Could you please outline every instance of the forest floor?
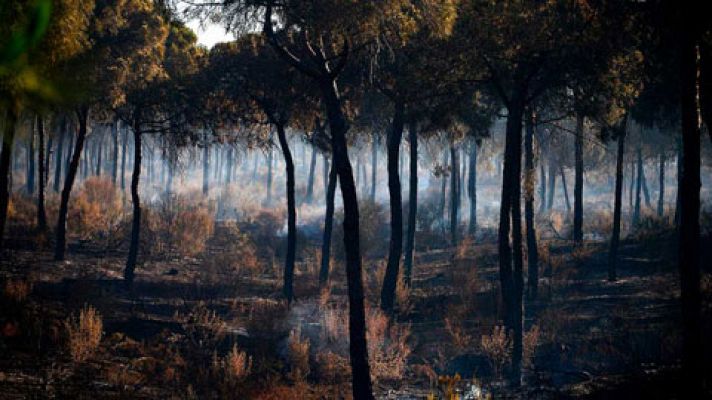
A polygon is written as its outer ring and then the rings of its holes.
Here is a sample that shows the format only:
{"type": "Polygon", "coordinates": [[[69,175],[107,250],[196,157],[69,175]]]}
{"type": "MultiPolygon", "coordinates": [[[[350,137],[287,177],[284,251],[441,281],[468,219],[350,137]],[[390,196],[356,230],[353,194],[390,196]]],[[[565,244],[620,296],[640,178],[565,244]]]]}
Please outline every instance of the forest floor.
{"type": "MultiPolygon", "coordinates": [[[[298,326],[303,336],[312,339],[310,363],[336,348],[316,341],[325,309],[344,309],[346,301],[343,267],[338,261],[333,264],[331,295],[319,294],[313,259],[306,258],[297,266],[296,288],[297,301],[288,309],[280,302],[281,282],[279,274],[265,273],[238,278],[205,273],[204,262],[222,251],[219,243],[211,243],[201,256],[194,258],[165,257],[158,261],[146,261],[140,266],[134,286],[128,291],[121,280],[125,254],[82,242],[70,246],[68,261],[55,262],[49,249],[34,248],[33,242],[15,239],[0,259],[0,281],[5,288],[0,314],[0,399],[43,398],[296,398],[300,397],[331,398],[349,397],[348,379],[324,384],[325,368],[317,366],[300,377],[288,374],[290,332],[298,326]],[[65,344],[67,319],[90,303],[103,318],[103,337],[98,350],[81,362],[72,360],[65,344]],[[252,379],[238,387],[222,379],[212,390],[202,389],[217,377],[210,368],[235,342],[253,358],[252,379]],[[8,284],[30,283],[27,296],[8,297],[8,284]],[[220,323],[220,339],[209,327],[220,323]]],[[[399,379],[379,379],[375,386],[379,398],[422,398],[454,389],[462,393],[481,388],[499,398],[682,398],[678,377],[680,346],[680,313],[674,234],[664,233],[623,241],[620,251],[617,282],[607,282],[607,243],[591,242],[574,250],[568,241],[550,240],[540,243],[541,279],[537,300],[525,301],[526,329],[524,385],[516,390],[502,384],[507,358],[484,344],[482,338],[495,338],[499,303],[496,246],[491,237],[462,243],[458,248],[422,249],[416,255],[413,285],[408,297],[399,304],[396,325],[407,332],[405,366],[399,379]]],[[[367,301],[378,299],[378,261],[364,261],[367,301]]],[[[711,333],[712,280],[709,273],[702,274],[706,331],[711,333]]]]}

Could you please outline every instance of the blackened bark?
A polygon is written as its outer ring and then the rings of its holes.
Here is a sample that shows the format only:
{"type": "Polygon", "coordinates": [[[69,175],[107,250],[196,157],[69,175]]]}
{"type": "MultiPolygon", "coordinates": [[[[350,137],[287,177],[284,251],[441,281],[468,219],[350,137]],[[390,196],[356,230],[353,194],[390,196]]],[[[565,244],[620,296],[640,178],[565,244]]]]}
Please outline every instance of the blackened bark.
{"type": "Polygon", "coordinates": [[[633,217],[632,222],[634,227],[640,222],[641,204],[642,179],[641,177],[643,173],[642,154],[641,148],[638,146],[637,153],[637,177],[635,193],[635,205],[633,217]]]}
{"type": "Polygon", "coordinates": [[[34,195],[35,189],[35,128],[34,123],[30,132],[30,140],[28,144],[27,153],[27,171],[26,190],[29,195],[34,195]]]}
{"type": "Polygon", "coordinates": [[[445,151],[443,157],[442,171],[441,180],[441,194],[439,210],[439,215],[442,220],[445,216],[446,202],[446,194],[448,171],[448,160],[449,152],[445,151]]]}
{"type": "Polygon", "coordinates": [[[321,257],[321,265],[319,277],[320,288],[325,288],[327,284],[330,270],[330,254],[334,211],[335,205],[334,205],[337,181],[337,174],[335,166],[332,164],[331,168],[328,167],[328,162],[326,156],[324,156],[324,170],[328,172],[326,195],[326,205],[321,257]]]}
{"type": "Polygon", "coordinates": [[[388,259],[381,292],[381,309],[388,314],[393,311],[396,290],[402,253],[403,233],[401,186],[399,172],[400,148],[404,123],[404,102],[396,101],[394,115],[387,139],[387,162],[390,214],[390,226],[391,234],[390,238],[388,259]]]}
{"type": "Polygon", "coordinates": [[[313,146],[312,148],[310,164],[308,177],[306,198],[305,200],[307,204],[311,204],[313,201],[313,196],[314,180],[317,158],[317,149],[313,146]]]}
{"type": "Polygon", "coordinates": [[[115,188],[117,184],[118,172],[118,165],[119,143],[119,119],[117,118],[112,125],[112,133],[111,131],[113,142],[112,167],[112,183],[115,188]]]}
{"type": "Polygon", "coordinates": [[[567,212],[571,212],[571,207],[569,197],[567,183],[565,172],[563,166],[560,166],[560,172],[562,184],[567,210],[567,212]]]}
{"type": "Polygon", "coordinates": [[[691,394],[690,398],[703,398],[705,364],[703,358],[700,281],[700,190],[701,186],[700,171],[700,129],[698,125],[697,98],[697,75],[698,67],[696,63],[697,55],[694,34],[690,26],[682,26],[681,42],[679,46],[681,94],[681,122],[683,153],[683,161],[679,192],[684,193],[681,197],[679,237],[679,253],[678,264],[681,286],[681,297],[683,329],[683,344],[682,365],[683,387],[691,394]]]}
{"type": "Polygon", "coordinates": [[[621,215],[622,203],[623,171],[624,165],[625,143],[625,138],[627,131],[626,121],[624,119],[622,129],[618,134],[618,142],[616,166],[616,179],[615,184],[613,225],[608,264],[608,277],[609,281],[615,281],[617,278],[617,260],[620,236],[621,215]]]}
{"type": "Polygon", "coordinates": [[[129,251],[124,271],[124,278],[126,286],[129,287],[133,284],[140,243],[141,211],[140,199],[138,189],[141,170],[142,144],[142,135],[140,121],[135,115],[133,123],[134,149],[134,159],[131,186],[131,194],[133,211],[132,226],[129,251]]]}
{"type": "Polygon", "coordinates": [[[477,229],[477,192],[476,188],[477,180],[477,164],[478,150],[477,141],[473,139],[470,146],[468,182],[467,187],[468,187],[469,205],[470,207],[468,231],[469,235],[474,237],[477,229]]]}
{"type": "Polygon", "coordinates": [[[681,206],[681,182],[683,167],[683,162],[684,158],[682,140],[677,138],[677,166],[676,170],[677,174],[676,178],[677,182],[676,200],[674,220],[675,226],[679,228],[681,214],[680,210],[681,206]]]}
{"type": "Polygon", "coordinates": [[[18,117],[17,113],[14,107],[9,107],[6,113],[6,118],[4,128],[2,146],[2,152],[0,155],[0,249],[3,248],[4,231],[7,219],[7,214],[10,196],[10,178],[11,170],[10,170],[13,145],[18,117]]]}
{"type": "Polygon", "coordinates": [[[374,134],[372,144],[371,143],[372,148],[371,171],[371,184],[370,195],[371,201],[375,203],[376,199],[376,187],[377,175],[378,153],[378,145],[380,141],[380,137],[378,134],[374,134]]]}
{"type": "Polygon", "coordinates": [[[539,190],[540,198],[540,206],[538,212],[543,213],[546,209],[546,198],[547,190],[546,179],[547,179],[544,161],[544,154],[540,141],[539,143],[540,147],[539,156],[540,182],[540,192],[539,190]]]}
{"type": "Polygon", "coordinates": [[[101,176],[102,168],[102,156],[103,150],[102,152],[103,140],[103,135],[102,135],[97,138],[95,145],[95,152],[97,153],[96,157],[95,174],[97,176],[101,176]]]}
{"type": "Polygon", "coordinates": [[[293,286],[294,274],[294,268],[296,253],[296,211],[295,186],[294,165],[292,155],[290,151],[283,123],[276,123],[278,138],[285,162],[286,172],[287,207],[288,215],[287,251],[285,261],[284,280],[283,293],[287,300],[290,305],[294,298],[293,286]]]}
{"type": "Polygon", "coordinates": [[[645,203],[647,207],[651,207],[650,196],[647,183],[645,172],[645,162],[643,161],[640,163],[642,164],[641,175],[642,187],[642,191],[644,195],[645,203]]]}
{"type": "Polygon", "coordinates": [[[548,191],[547,210],[551,210],[553,206],[555,197],[556,177],[557,173],[556,172],[556,162],[553,157],[550,156],[548,159],[548,191]]]}
{"type": "Polygon", "coordinates": [[[234,150],[232,146],[231,145],[228,149],[227,154],[227,158],[225,174],[225,180],[226,184],[230,184],[232,182],[232,178],[234,166],[234,150]]]}
{"type": "Polygon", "coordinates": [[[64,260],[66,247],[66,227],[69,197],[77,174],[87,132],[88,116],[88,110],[86,107],[77,110],[78,124],[78,129],[70,162],[65,179],[61,197],[58,221],[56,229],[56,238],[54,259],[58,261],[64,260]]]}
{"type": "Polygon", "coordinates": [[[45,208],[45,187],[46,181],[45,177],[46,173],[45,152],[45,136],[44,121],[42,116],[38,114],[36,118],[39,142],[38,155],[38,176],[39,180],[38,185],[37,223],[39,232],[45,232],[47,229],[47,220],[45,208]]]}
{"type": "Polygon", "coordinates": [[[267,181],[267,193],[266,204],[271,204],[272,198],[272,179],[273,157],[273,152],[271,147],[269,150],[267,162],[268,166],[267,181]]]}
{"type": "Polygon", "coordinates": [[[536,299],[538,290],[538,279],[539,275],[538,266],[538,247],[534,222],[534,197],[535,177],[536,171],[534,163],[533,139],[534,133],[535,116],[531,110],[527,110],[525,122],[526,126],[525,143],[525,217],[527,240],[527,251],[528,269],[527,289],[529,299],[536,299]]]}
{"type": "Polygon", "coordinates": [[[409,127],[410,163],[409,190],[409,203],[407,233],[405,247],[404,270],[404,280],[406,285],[410,286],[412,279],[412,274],[414,255],[415,238],[417,219],[418,183],[418,142],[416,125],[412,123],[409,127]]]}
{"type": "Polygon", "coordinates": [[[450,142],[450,151],[452,170],[451,169],[450,182],[450,230],[451,244],[455,247],[458,243],[458,233],[459,211],[460,194],[459,185],[459,156],[457,148],[455,146],[454,142],[450,142]]]}
{"type": "Polygon", "coordinates": [[[575,176],[574,199],[574,213],[573,236],[574,242],[579,245],[583,240],[583,153],[584,118],[584,117],[578,113],[576,120],[575,151],[575,176]]]}
{"type": "Polygon", "coordinates": [[[664,214],[664,205],[665,183],[665,174],[666,158],[665,151],[661,151],[659,157],[659,187],[657,207],[657,215],[662,218],[664,214]]]}
{"type": "Polygon", "coordinates": [[[122,147],[121,170],[121,187],[122,193],[125,189],[125,181],[126,165],[127,153],[128,141],[129,129],[127,125],[124,130],[122,147]]]}
{"type": "Polygon", "coordinates": [[[209,167],[209,155],[208,134],[207,129],[204,133],[204,137],[203,160],[202,159],[203,165],[202,194],[207,197],[209,190],[209,182],[210,178],[209,176],[210,172],[209,167]]]}
{"type": "Polygon", "coordinates": [[[55,193],[59,192],[61,181],[61,176],[63,160],[63,150],[65,137],[69,128],[69,123],[67,119],[63,119],[60,129],[59,137],[57,143],[55,158],[55,167],[53,185],[53,189],[55,193]]]}

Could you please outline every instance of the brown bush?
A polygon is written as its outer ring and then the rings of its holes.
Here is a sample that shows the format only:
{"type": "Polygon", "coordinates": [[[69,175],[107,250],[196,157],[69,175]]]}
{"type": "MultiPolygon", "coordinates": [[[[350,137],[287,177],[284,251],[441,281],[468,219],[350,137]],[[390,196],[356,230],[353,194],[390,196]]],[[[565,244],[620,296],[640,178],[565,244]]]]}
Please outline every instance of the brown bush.
{"type": "Polygon", "coordinates": [[[407,341],[410,334],[410,325],[400,325],[392,322],[380,309],[374,308],[367,311],[367,332],[366,332],[372,378],[374,381],[383,380],[398,380],[403,378],[407,364],[411,349],[407,341]]]}
{"type": "Polygon", "coordinates": [[[193,345],[200,349],[214,349],[224,339],[227,332],[227,326],[225,322],[215,311],[211,310],[203,303],[199,302],[185,315],[178,317],[185,332],[187,337],[193,345]]]}
{"type": "Polygon", "coordinates": [[[33,286],[32,282],[25,280],[14,280],[10,279],[5,282],[3,292],[3,296],[7,299],[14,302],[19,303],[23,303],[32,291],[33,286]]]}
{"type": "Polygon", "coordinates": [[[346,382],[350,378],[351,370],[349,360],[345,357],[328,350],[326,351],[317,353],[316,358],[318,376],[321,382],[328,383],[337,383],[346,382]]]}
{"type": "Polygon", "coordinates": [[[301,338],[301,328],[297,327],[291,331],[288,340],[288,358],[290,371],[289,372],[289,378],[295,382],[303,382],[310,373],[309,356],[310,343],[307,338],[301,338]]]}
{"type": "MultiPolygon", "coordinates": [[[[387,210],[382,204],[373,202],[369,200],[359,201],[359,213],[360,245],[364,258],[379,258],[386,255],[388,249],[390,229],[388,224],[390,219],[387,210]]],[[[335,214],[334,219],[335,224],[332,244],[334,257],[345,260],[344,237],[343,227],[341,223],[344,215],[343,210],[339,209],[335,214]]]]}
{"type": "Polygon", "coordinates": [[[262,271],[263,265],[259,261],[257,257],[257,249],[255,244],[251,237],[242,231],[237,224],[231,221],[226,223],[220,227],[220,233],[212,238],[210,244],[219,250],[205,258],[203,268],[208,275],[212,275],[216,281],[223,281],[246,276],[253,276],[262,271]]]}
{"type": "Polygon", "coordinates": [[[78,318],[74,317],[68,318],[65,322],[65,327],[67,335],[67,347],[72,359],[76,362],[81,362],[87,360],[96,350],[99,346],[103,332],[103,324],[101,315],[91,306],[85,306],[80,312],[78,318]]]}
{"type": "Polygon", "coordinates": [[[68,217],[68,227],[70,232],[86,239],[92,239],[98,236],[108,237],[119,225],[123,216],[123,209],[120,192],[112,183],[110,179],[102,177],[91,177],[86,180],[81,189],[73,197],[69,204],[68,217]]]}
{"type": "Polygon", "coordinates": [[[214,379],[218,380],[221,386],[228,390],[234,389],[236,385],[246,379],[252,373],[252,357],[248,356],[246,352],[241,351],[235,343],[229,353],[223,357],[220,357],[214,352],[211,368],[211,372],[214,379]]]}
{"type": "Polygon", "coordinates": [[[504,326],[495,326],[491,334],[489,335],[483,334],[481,338],[481,347],[482,351],[488,359],[497,376],[501,376],[504,366],[511,361],[511,340],[504,326]]]}

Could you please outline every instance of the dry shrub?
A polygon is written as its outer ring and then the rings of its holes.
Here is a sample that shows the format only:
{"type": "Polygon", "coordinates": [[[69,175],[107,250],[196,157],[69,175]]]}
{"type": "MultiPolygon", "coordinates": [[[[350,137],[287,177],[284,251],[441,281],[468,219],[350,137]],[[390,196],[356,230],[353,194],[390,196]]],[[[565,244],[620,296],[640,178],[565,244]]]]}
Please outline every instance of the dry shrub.
{"type": "Polygon", "coordinates": [[[113,185],[110,179],[103,177],[90,177],[84,183],[82,188],[75,195],[69,205],[68,220],[68,228],[74,233],[85,239],[95,238],[100,235],[106,237],[120,225],[123,214],[123,210],[120,191],[113,185]]]}
{"type": "Polygon", "coordinates": [[[413,311],[414,305],[410,295],[411,293],[411,288],[407,285],[403,276],[403,271],[401,268],[397,282],[395,296],[396,294],[396,304],[399,315],[407,315],[413,311]]]}
{"type": "Polygon", "coordinates": [[[259,255],[262,261],[271,261],[275,255],[281,248],[282,240],[279,239],[279,235],[286,220],[286,211],[279,209],[262,209],[248,218],[240,224],[240,229],[251,237],[254,242],[260,244],[260,250],[259,255]]]}
{"type": "Polygon", "coordinates": [[[19,303],[23,303],[27,298],[32,291],[33,286],[32,282],[25,280],[13,280],[11,279],[6,281],[4,287],[3,292],[3,296],[7,299],[14,302],[19,303]]]}
{"type": "Polygon", "coordinates": [[[351,371],[349,360],[345,357],[328,350],[326,351],[317,353],[316,358],[318,376],[319,376],[321,382],[334,384],[347,381],[350,377],[351,371]]]}
{"type": "Polygon", "coordinates": [[[250,303],[249,307],[248,316],[246,323],[246,329],[251,336],[266,338],[277,336],[280,332],[284,332],[285,318],[288,309],[287,308],[286,302],[280,302],[273,300],[260,298],[250,303]]]}
{"type": "Polygon", "coordinates": [[[226,223],[220,227],[219,234],[214,236],[211,240],[211,245],[216,247],[220,250],[205,258],[203,265],[203,272],[208,275],[208,281],[213,280],[217,283],[245,276],[254,276],[261,272],[262,266],[257,257],[258,252],[255,244],[249,236],[240,230],[236,223],[231,221],[226,223]]]}
{"type": "Polygon", "coordinates": [[[200,349],[214,349],[224,339],[227,332],[227,325],[223,319],[214,311],[208,309],[204,303],[200,302],[192,308],[188,314],[177,318],[179,319],[187,337],[193,345],[200,349]]]}
{"type": "Polygon", "coordinates": [[[373,265],[364,269],[365,275],[365,282],[364,287],[366,300],[373,304],[380,304],[380,296],[383,282],[386,270],[386,261],[384,258],[373,263],[373,265]]]}
{"type": "Polygon", "coordinates": [[[533,367],[533,363],[535,354],[539,343],[540,331],[538,325],[533,325],[530,330],[524,333],[523,338],[523,360],[522,360],[524,367],[529,368],[533,367]]]}
{"type": "Polygon", "coordinates": [[[229,353],[225,357],[220,357],[214,352],[211,368],[211,372],[214,378],[218,380],[222,385],[230,388],[234,388],[236,384],[241,382],[251,374],[252,370],[252,357],[248,356],[246,352],[241,351],[235,343],[229,353]]]}
{"type": "Polygon", "coordinates": [[[445,328],[447,332],[451,338],[454,346],[458,352],[463,352],[468,351],[471,347],[473,343],[473,339],[472,335],[468,334],[462,323],[461,323],[459,317],[458,319],[449,317],[446,317],[444,321],[445,323],[445,328]]]}
{"type": "Polygon", "coordinates": [[[301,327],[297,327],[290,332],[287,345],[288,345],[289,378],[295,382],[303,382],[310,373],[309,356],[310,343],[308,338],[301,338],[301,327]]]}
{"type": "Polygon", "coordinates": [[[367,311],[367,332],[366,332],[372,378],[374,381],[383,380],[398,380],[403,378],[407,364],[407,360],[412,350],[407,342],[410,332],[410,326],[393,323],[389,320],[388,316],[379,309],[374,308],[367,311]]]}
{"type": "Polygon", "coordinates": [[[327,343],[336,343],[348,335],[348,315],[344,312],[338,309],[330,307],[325,307],[322,312],[321,331],[320,341],[327,343]]]}
{"type": "Polygon", "coordinates": [[[179,210],[175,215],[174,221],[170,228],[170,239],[174,248],[183,255],[188,256],[194,256],[202,252],[205,248],[206,240],[212,235],[214,227],[214,220],[213,215],[204,208],[197,207],[197,208],[179,210]]]}
{"type": "Polygon", "coordinates": [[[488,359],[497,376],[501,376],[501,373],[505,365],[509,363],[511,359],[511,340],[504,326],[495,326],[491,334],[489,335],[483,334],[481,338],[481,347],[482,351],[488,359]]]}
{"type": "Polygon", "coordinates": [[[68,318],[65,322],[65,327],[68,339],[67,346],[72,359],[76,362],[81,362],[87,360],[95,351],[99,346],[102,335],[103,324],[101,315],[91,306],[84,306],[81,311],[78,318],[72,317],[68,318]]]}
{"type": "MultiPolygon", "coordinates": [[[[389,234],[390,230],[388,224],[389,218],[388,213],[384,205],[369,200],[359,201],[359,226],[360,232],[359,239],[364,258],[377,258],[385,256],[387,253],[389,241],[389,234]]],[[[344,238],[343,226],[339,222],[343,220],[344,215],[342,208],[335,213],[334,220],[335,224],[334,229],[332,243],[334,257],[343,260],[345,259],[344,238]]]]}
{"type": "Polygon", "coordinates": [[[24,228],[30,227],[35,225],[37,216],[37,211],[36,200],[31,197],[22,195],[18,193],[13,193],[10,197],[7,212],[7,220],[11,223],[24,228]]]}

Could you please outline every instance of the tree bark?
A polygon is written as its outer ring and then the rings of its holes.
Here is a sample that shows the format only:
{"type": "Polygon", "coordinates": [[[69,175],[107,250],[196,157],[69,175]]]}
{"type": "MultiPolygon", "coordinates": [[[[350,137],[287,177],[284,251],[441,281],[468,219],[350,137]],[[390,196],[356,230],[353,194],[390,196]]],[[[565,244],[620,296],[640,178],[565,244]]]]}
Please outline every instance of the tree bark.
{"type": "Polygon", "coordinates": [[[565,171],[563,167],[564,166],[560,166],[560,170],[562,185],[563,190],[564,194],[567,211],[567,212],[571,212],[571,207],[569,197],[566,178],[565,171]]]}
{"type": "Polygon", "coordinates": [[[278,135],[278,138],[285,162],[286,172],[286,181],[287,203],[288,218],[287,251],[285,261],[284,280],[283,293],[290,305],[294,298],[293,284],[294,276],[294,268],[296,253],[296,211],[295,186],[294,165],[283,124],[281,123],[275,123],[278,135]]]}
{"type": "Polygon", "coordinates": [[[556,162],[554,158],[549,154],[548,161],[548,191],[547,210],[551,210],[553,208],[555,196],[556,178],[557,173],[556,172],[556,162]]]}
{"type": "Polygon", "coordinates": [[[409,192],[408,227],[405,246],[404,271],[404,280],[406,285],[410,286],[412,281],[412,274],[414,255],[415,238],[417,219],[418,183],[418,142],[416,125],[412,123],[409,127],[410,161],[409,192]]]}
{"type": "Polygon", "coordinates": [[[646,207],[651,207],[650,194],[648,188],[647,181],[645,173],[645,162],[641,161],[642,166],[641,175],[642,185],[642,189],[645,201],[646,207]]]}
{"type": "Polygon", "coordinates": [[[638,147],[637,152],[637,177],[635,193],[635,205],[632,223],[634,227],[640,222],[641,204],[642,179],[641,177],[643,173],[642,154],[640,147],[638,147]]]}
{"type": "Polygon", "coordinates": [[[16,128],[18,117],[15,107],[10,106],[6,112],[6,118],[4,126],[2,149],[2,153],[0,153],[0,249],[2,249],[4,244],[4,234],[7,218],[10,195],[11,156],[16,132],[16,128]]]}
{"type": "Polygon", "coordinates": [[[45,208],[45,190],[46,178],[45,180],[46,173],[45,166],[46,168],[45,157],[45,136],[44,121],[42,116],[38,114],[36,117],[39,142],[38,161],[38,175],[39,180],[38,189],[37,220],[38,231],[43,232],[47,231],[47,220],[45,208]]]}
{"type": "Polygon", "coordinates": [[[682,187],[681,182],[683,171],[683,162],[684,158],[682,140],[677,138],[677,166],[676,170],[677,174],[676,178],[678,186],[677,185],[675,211],[674,220],[675,226],[679,228],[681,215],[681,193],[680,188],[682,187]]]}
{"type": "Polygon", "coordinates": [[[60,189],[61,179],[62,166],[63,162],[64,144],[65,137],[67,134],[69,123],[63,116],[63,122],[62,120],[59,136],[57,143],[55,159],[55,167],[53,185],[53,189],[55,193],[58,193],[60,189]]]}
{"type": "Polygon", "coordinates": [[[680,200],[679,253],[678,266],[680,275],[683,334],[682,374],[684,386],[692,398],[703,398],[705,364],[703,358],[700,279],[700,190],[701,186],[700,169],[700,129],[698,124],[697,97],[697,54],[694,34],[690,26],[682,26],[682,39],[679,45],[681,94],[681,121],[683,156],[682,171],[679,192],[684,194],[680,200]]]}
{"type": "Polygon", "coordinates": [[[30,138],[27,149],[27,171],[26,188],[27,192],[30,196],[34,195],[35,189],[35,128],[34,123],[30,132],[30,138]]]}
{"type": "Polygon", "coordinates": [[[665,176],[666,156],[665,151],[661,151],[659,157],[659,189],[657,207],[657,214],[661,219],[664,215],[665,176]]]}
{"type": "Polygon", "coordinates": [[[102,156],[103,150],[102,152],[103,140],[103,135],[101,135],[96,139],[95,146],[96,157],[95,174],[97,176],[101,176],[102,170],[102,156]]]}
{"type": "Polygon", "coordinates": [[[470,146],[469,168],[468,179],[468,191],[470,210],[468,232],[470,236],[474,237],[477,229],[477,193],[476,189],[477,179],[477,164],[478,150],[477,141],[473,139],[470,146]]]}
{"type": "Polygon", "coordinates": [[[624,176],[623,176],[625,145],[625,137],[627,132],[626,119],[624,119],[622,129],[619,133],[617,150],[616,171],[615,192],[613,224],[608,264],[608,277],[609,281],[615,281],[617,278],[617,262],[620,234],[622,199],[622,191],[624,176]]]}
{"type": "Polygon", "coordinates": [[[370,195],[371,201],[375,203],[376,199],[376,187],[377,175],[378,153],[378,145],[380,141],[380,136],[374,133],[372,144],[371,143],[372,149],[371,172],[371,186],[370,195]]]}
{"type": "Polygon", "coordinates": [[[54,259],[58,261],[64,260],[66,247],[66,227],[69,197],[75,180],[87,133],[88,115],[88,108],[84,107],[77,110],[78,124],[78,129],[73,151],[71,155],[71,159],[65,179],[61,197],[58,221],[56,229],[56,238],[54,259]]]}
{"type": "Polygon", "coordinates": [[[330,254],[334,211],[335,205],[334,205],[337,181],[337,174],[335,166],[332,164],[331,168],[328,167],[328,163],[326,155],[324,157],[324,170],[328,172],[326,196],[326,207],[324,227],[322,243],[321,262],[321,267],[319,277],[320,288],[325,288],[327,284],[330,270],[330,254]]]}
{"type": "Polygon", "coordinates": [[[125,184],[126,164],[127,154],[128,140],[129,130],[128,126],[124,129],[122,149],[121,168],[121,187],[122,193],[125,189],[125,184]]]}
{"type": "Polygon", "coordinates": [[[133,211],[132,226],[129,251],[124,272],[124,278],[126,286],[129,287],[133,284],[140,243],[141,211],[139,192],[139,182],[141,170],[142,152],[142,136],[140,120],[134,116],[133,126],[134,146],[134,159],[131,186],[131,194],[133,211]]]}
{"type": "Polygon", "coordinates": [[[115,188],[117,184],[118,172],[118,165],[119,143],[119,125],[120,121],[117,117],[112,126],[113,151],[112,158],[112,183],[115,188]]]}
{"type": "Polygon", "coordinates": [[[573,236],[574,242],[579,245],[583,240],[583,153],[584,118],[580,113],[579,113],[576,118],[575,152],[575,176],[574,199],[574,213],[573,236]]]}
{"type": "Polygon", "coordinates": [[[546,200],[547,188],[547,183],[546,181],[547,177],[544,162],[544,154],[540,141],[539,143],[539,152],[540,186],[540,206],[538,212],[542,213],[546,210],[547,206],[546,200]]]}
{"type": "Polygon", "coordinates": [[[402,208],[402,195],[399,170],[400,148],[404,123],[405,104],[401,101],[395,101],[395,111],[387,139],[387,161],[390,215],[390,227],[391,233],[390,238],[388,259],[381,292],[381,309],[385,312],[390,314],[393,310],[395,301],[395,293],[399,276],[400,259],[402,255],[403,233],[402,208]]]}
{"type": "Polygon", "coordinates": [[[525,218],[527,241],[528,279],[527,278],[528,297],[531,299],[536,299],[538,291],[538,247],[534,222],[534,193],[536,169],[534,163],[534,155],[533,144],[535,117],[531,109],[526,111],[525,158],[525,218]]]}
{"type": "Polygon", "coordinates": [[[315,172],[317,159],[317,150],[314,145],[312,148],[310,164],[309,171],[306,197],[305,202],[310,205],[313,201],[313,193],[315,172]]]}
{"type": "Polygon", "coordinates": [[[267,162],[268,166],[267,181],[267,192],[266,205],[270,205],[272,201],[272,182],[273,176],[272,178],[273,158],[273,152],[270,146],[267,162]]]}
{"type": "Polygon", "coordinates": [[[450,178],[450,234],[452,246],[457,246],[458,242],[459,205],[460,200],[459,179],[459,156],[458,151],[453,141],[450,142],[450,153],[452,169],[450,178]]]}
{"type": "Polygon", "coordinates": [[[203,158],[202,162],[203,164],[202,189],[203,196],[207,196],[209,191],[210,170],[209,169],[209,156],[208,133],[205,129],[204,136],[203,158]]]}
{"type": "Polygon", "coordinates": [[[446,204],[446,194],[448,171],[448,162],[449,152],[445,151],[443,156],[443,160],[441,182],[441,194],[439,210],[439,214],[440,218],[444,220],[445,216],[446,204]]]}

